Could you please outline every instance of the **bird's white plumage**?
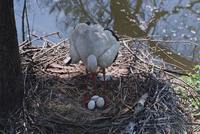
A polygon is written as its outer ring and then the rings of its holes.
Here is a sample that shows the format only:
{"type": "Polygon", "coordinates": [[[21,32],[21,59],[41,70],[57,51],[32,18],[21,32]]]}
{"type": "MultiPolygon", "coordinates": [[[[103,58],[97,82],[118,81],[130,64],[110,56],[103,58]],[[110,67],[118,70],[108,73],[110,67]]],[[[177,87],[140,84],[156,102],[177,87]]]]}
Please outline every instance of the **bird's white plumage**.
{"type": "Polygon", "coordinates": [[[97,57],[96,59],[95,55],[92,54],[88,56],[86,66],[88,71],[89,70],[92,72],[96,72],[98,66],[97,65],[97,57]]]}
{"type": "Polygon", "coordinates": [[[89,25],[82,23],[75,28],[70,37],[70,45],[71,43],[70,50],[70,56],[72,59],[72,63],[76,63],[80,60],[82,60],[88,70],[93,72],[97,67],[96,66],[100,67],[105,68],[111,65],[113,62],[118,52],[120,44],[117,41],[110,31],[104,30],[105,29],[101,26],[97,24],[93,25],[89,25]],[[87,58],[92,55],[95,56],[91,58],[87,58]],[[93,63],[97,63],[96,65],[93,63]]]}

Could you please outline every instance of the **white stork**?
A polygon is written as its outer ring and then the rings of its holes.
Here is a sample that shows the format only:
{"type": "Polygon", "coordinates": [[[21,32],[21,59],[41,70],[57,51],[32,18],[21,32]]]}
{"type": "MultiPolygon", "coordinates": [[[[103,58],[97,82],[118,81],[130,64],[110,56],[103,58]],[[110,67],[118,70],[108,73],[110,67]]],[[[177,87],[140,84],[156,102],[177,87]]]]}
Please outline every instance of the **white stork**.
{"type": "Polygon", "coordinates": [[[111,65],[115,60],[117,56],[120,45],[116,36],[113,31],[109,30],[110,29],[105,29],[101,26],[97,24],[91,25],[86,24],[84,23],[80,23],[74,30],[71,34],[70,37],[70,51],[71,63],[76,63],[80,61],[81,60],[84,64],[86,67],[86,72],[90,72],[92,76],[93,82],[94,94],[96,94],[96,74],[98,67],[103,68],[104,79],[105,81],[105,68],[111,65]]]}

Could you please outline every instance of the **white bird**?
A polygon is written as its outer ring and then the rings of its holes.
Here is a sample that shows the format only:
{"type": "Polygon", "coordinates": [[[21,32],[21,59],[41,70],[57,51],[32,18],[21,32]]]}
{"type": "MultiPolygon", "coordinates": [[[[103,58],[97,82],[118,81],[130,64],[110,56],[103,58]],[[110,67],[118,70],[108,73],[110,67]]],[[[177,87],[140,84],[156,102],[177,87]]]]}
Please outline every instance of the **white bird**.
{"type": "Polygon", "coordinates": [[[107,29],[105,29],[101,26],[97,24],[93,25],[88,25],[84,23],[80,23],[74,30],[71,34],[69,40],[70,38],[70,51],[71,63],[77,63],[81,60],[84,64],[86,67],[86,71],[90,72],[92,75],[94,87],[94,95],[96,92],[96,74],[98,67],[103,68],[104,72],[104,79],[105,77],[105,68],[109,66],[113,63],[117,56],[119,49],[120,45],[116,37],[112,31],[107,29]]]}

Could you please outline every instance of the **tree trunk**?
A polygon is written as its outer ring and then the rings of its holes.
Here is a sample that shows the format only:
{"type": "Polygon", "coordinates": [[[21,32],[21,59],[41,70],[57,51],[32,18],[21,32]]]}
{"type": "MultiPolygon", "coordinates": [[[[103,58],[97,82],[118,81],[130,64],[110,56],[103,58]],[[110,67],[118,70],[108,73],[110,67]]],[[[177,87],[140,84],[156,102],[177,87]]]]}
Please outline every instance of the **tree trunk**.
{"type": "Polygon", "coordinates": [[[0,0],[0,114],[7,114],[7,115],[14,110],[15,110],[21,106],[23,97],[23,77],[21,71],[20,60],[19,49],[18,45],[16,28],[15,21],[13,4],[13,0],[0,0]]]}

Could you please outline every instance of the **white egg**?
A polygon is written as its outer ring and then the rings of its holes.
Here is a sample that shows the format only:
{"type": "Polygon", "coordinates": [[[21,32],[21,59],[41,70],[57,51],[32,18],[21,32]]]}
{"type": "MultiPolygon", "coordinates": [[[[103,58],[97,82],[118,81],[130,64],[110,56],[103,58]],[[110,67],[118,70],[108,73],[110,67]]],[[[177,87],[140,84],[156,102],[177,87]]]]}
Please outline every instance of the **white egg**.
{"type": "Polygon", "coordinates": [[[94,100],[90,100],[88,103],[88,109],[90,110],[94,110],[95,106],[95,101],[94,100]]]}
{"type": "Polygon", "coordinates": [[[99,97],[98,95],[95,95],[91,97],[91,100],[94,100],[96,102],[99,97]]]}
{"type": "Polygon", "coordinates": [[[104,98],[102,97],[98,97],[97,101],[96,102],[97,107],[100,108],[104,107],[105,103],[104,98]]]}

